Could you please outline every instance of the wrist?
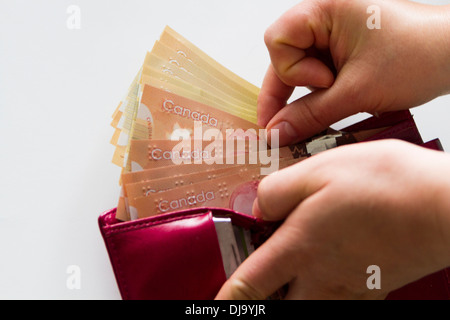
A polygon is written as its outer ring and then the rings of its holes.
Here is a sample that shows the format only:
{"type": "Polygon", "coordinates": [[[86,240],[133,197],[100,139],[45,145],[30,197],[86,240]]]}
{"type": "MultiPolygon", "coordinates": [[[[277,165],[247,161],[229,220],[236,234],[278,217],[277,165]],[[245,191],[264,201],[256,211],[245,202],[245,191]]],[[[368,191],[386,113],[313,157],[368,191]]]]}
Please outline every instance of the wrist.
{"type": "Polygon", "coordinates": [[[445,71],[447,76],[447,87],[444,93],[445,94],[450,94],[450,58],[449,60],[450,54],[450,5],[447,5],[445,9],[444,26],[445,30],[444,39],[444,46],[446,49],[446,57],[445,61],[446,63],[446,67],[445,71]]]}
{"type": "Polygon", "coordinates": [[[401,35],[404,39],[408,39],[405,44],[409,53],[405,56],[415,62],[414,73],[421,84],[417,89],[424,95],[422,103],[426,102],[440,96],[450,93],[450,5],[431,5],[409,2],[409,10],[404,10],[402,23],[403,29],[401,35]]]}
{"type": "Polygon", "coordinates": [[[428,35],[432,40],[430,44],[430,56],[435,57],[436,75],[436,85],[438,89],[438,95],[450,94],[450,5],[443,5],[441,6],[433,6],[433,14],[427,15],[425,23],[429,23],[432,27],[430,29],[430,34],[428,35]]]}

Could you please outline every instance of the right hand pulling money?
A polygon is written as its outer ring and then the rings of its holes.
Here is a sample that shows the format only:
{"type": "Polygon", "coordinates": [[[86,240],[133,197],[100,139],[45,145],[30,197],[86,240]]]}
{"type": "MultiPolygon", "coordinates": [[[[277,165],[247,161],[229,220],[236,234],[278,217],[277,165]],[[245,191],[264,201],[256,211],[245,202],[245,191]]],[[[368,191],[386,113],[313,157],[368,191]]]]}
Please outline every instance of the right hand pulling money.
{"type": "MultiPolygon", "coordinates": [[[[218,299],[264,299],[283,286],[289,284],[287,299],[329,299],[384,298],[390,291],[450,265],[450,155],[428,150],[399,141],[388,140],[347,146],[324,152],[265,178],[260,184],[253,214],[267,220],[285,220],[281,226],[268,241],[251,255],[225,284],[217,296],[218,299]],[[380,266],[381,274],[381,290],[368,290],[366,269],[372,265],[380,266]]],[[[266,32],[266,41],[272,60],[259,97],[258,118],[260,125],[280,130],[280,144],[285,145],[305,139],[346,117],[359,112],[379,113],[417,106],[450,91],[450,6],[427,6],[403,0],[393,1],[307,0],[290,10],[266,32]],[[381,29],[372,30],[367,27],[367,7],[377,5],[381,11],[381,29]],[[312,93],[286,106],[295,86],[307,86],[313,89],[312,93]]]]}
{"type": "Polygon", "coordinates": [[[264,80],[258,102],[258,122],[262,127],[280,129],[280,144],[285,145],[297,142],[316,134],[339,120],[359,112],[367,112],[372,114],[405,109],[419,105],[450,91],[450,6],[442,7],[427,6],[403,0],[391,1],[307,0],[290,10],[267,30],[265,38],[272,62],[264,80]],[[377,4],[380,9],[381,29],[368,29],[367,24],[367,7],[377,4]],[[285,105],[295,86],[306,86],[315,88],[314,92],[290,104],[285,105]]]}

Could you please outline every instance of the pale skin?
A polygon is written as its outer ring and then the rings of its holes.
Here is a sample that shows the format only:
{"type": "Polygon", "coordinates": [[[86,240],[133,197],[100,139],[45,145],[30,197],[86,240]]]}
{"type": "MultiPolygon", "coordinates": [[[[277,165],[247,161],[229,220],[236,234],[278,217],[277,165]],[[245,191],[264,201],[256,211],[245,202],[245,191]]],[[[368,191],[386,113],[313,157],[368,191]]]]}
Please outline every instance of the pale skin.
{"type": "MultiPolygon", "coordinates": [[[[392,291],[433,272],[450,266],[450,154],[421,148],[401,141],[387,140],[346,146],[324,152],[267,177],[261,182],[253,210],[254,215],[269,221],[283,221],[279,229],[239,267],[218,293],[217,299],[264,299],[285,285],[290,285],[285,299],[383,299],[392,291]],[[369,290],[366,285],[369,265],[379,265],[381,272],[381,290],[369,290]]],[[[450,92],[450,6],[429,6],[402,0],[383,1],[375,0],[307,0],[292,8],[267,30],[265,38],[272,62],[265,77],[258,103],[258,120],[260,125],[280,131],[280,144],[285,145],[299,141],[319,132],[341,119],[359,112],[378,113],[415,107],[450,92]],[[367,29],[367,7],[377,4],[381,10],[381,29],[367,29]],[[296,86],[308,86],[313,92],[292,103],[287,102],[296,86]]]]}

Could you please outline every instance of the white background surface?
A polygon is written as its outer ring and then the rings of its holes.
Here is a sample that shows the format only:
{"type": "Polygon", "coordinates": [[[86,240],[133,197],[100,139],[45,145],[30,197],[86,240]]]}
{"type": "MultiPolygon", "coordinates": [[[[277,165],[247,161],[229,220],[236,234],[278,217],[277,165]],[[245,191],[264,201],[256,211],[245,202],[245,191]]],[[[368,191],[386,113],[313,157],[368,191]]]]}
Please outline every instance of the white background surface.
{"type": "MultiPolygon", "coordinates": [[[[57,0],[21,1],[0,0],[0,179],[0,299],[120,299],[106,251],[97,226],[97,218],[103,211],[116,206],[119,191],[118,182],[120,170],[110,163],[114,148],[108,143],[114,130],[110,127],[111,115],[143,61],[146,51],[151,49],[165,25],[169,25],[222,64],[259,87],[269,62],[263,39],[264,30],[283,13],[299,1],[289,0],[238,0],[216,1],[206,0],[186,1],[171,0],[159,1],[148,0],[108,1],[57,0]],[[81,30],[69,30],[66,26],[68,5],[78,5],[81,10],[81,30]],[[69,290],[66,285],[67,269],[71,265],[78,265],[81,271],[81,290],[69,290]]],[[[412,111],[425,141],[440,137],[445,148],[450,151],[450,97],[446,96],[412,111]]],[[[450,1],[433,1],[444,4],[450,1]]]]}

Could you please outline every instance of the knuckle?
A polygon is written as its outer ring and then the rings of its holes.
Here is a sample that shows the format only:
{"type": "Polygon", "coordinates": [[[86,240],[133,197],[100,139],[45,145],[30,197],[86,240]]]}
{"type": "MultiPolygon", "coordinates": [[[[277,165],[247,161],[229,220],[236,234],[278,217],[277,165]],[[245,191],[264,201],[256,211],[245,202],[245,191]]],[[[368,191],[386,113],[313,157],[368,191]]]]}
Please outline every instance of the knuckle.
{"type": "Polygon", "coordinates": [[[264,41],[266,45],[269,49],[273,47],[273,45],[276,41],[275,40],[275,35],[274,28],[275,27],[271,26],[265,31],[264,36],[264,41]]]}
{"type": "Polygon", "coordinates": [[[285,85],[293,87],[297,87],[298,85],[297,76],[291,72],[290,73],[288,68],[287,70],[281,70],[279,71],[280,77],[279,75],[280,79],[285,85]]]}

